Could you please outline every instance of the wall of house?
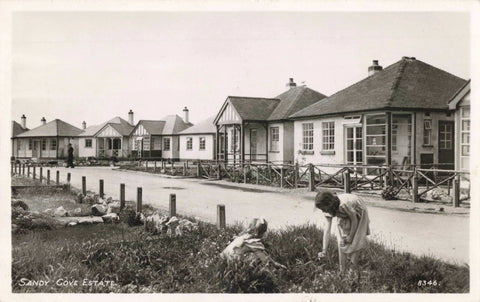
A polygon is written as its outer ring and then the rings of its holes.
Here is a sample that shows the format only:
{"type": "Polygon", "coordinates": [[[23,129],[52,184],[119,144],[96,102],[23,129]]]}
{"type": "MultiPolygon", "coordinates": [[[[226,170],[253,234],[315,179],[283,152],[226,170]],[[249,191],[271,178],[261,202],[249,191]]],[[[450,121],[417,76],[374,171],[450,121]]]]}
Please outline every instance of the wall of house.
{"type": "MultiPolygon", "coordinates": [[[[251,148],[250,138],[252,129],[256,129],[257,134],[256,138],[257,144],[256,160],[263,161],[266,157],[267,135],[266,130],[263,124],[259,123],[250,123],[245,126],[245,148],[246,160],[250,159],[251,148]]],[[[233,132],[229,132],[229,152],[231,152],[230,146],[232,146],[233,132]]]]}
{"type": "Polygon", "coordinates": [[[294,122],[285,122],[283,126],[283,134],[281,137],[283,136],[283,141],[281,145],[283,148],[283,162],[288,163],[293,163],[294,161],[294,122]]]}
{"type": "MultiPolygon", "coordinates": [[[[457,104],[457,108],[455,111],[455,170],[459,170],[468,171],[470,168],[469,163],[470,165],[470,156],[466,156],[462,155],[461,139],[462,131],[462,121],[461,116],[462,112],[461,108],[466,108],[470,109],[470,92],[468,92],[462,100],[457,104]]],[[[470,129],[470,141],[471,139],[471,131],[470,129]]],[[[471,121],[471,115],[470,118],[471,121]]]]}
{"type": "Polygon", "coordinates": [[[276,163],[282,163],[284,159],[284,149],[283,147],[285,139],[284,132],[284,123],[279,122],[277,123],[270,123],[268,127],[268,143],[267,141],[268,147],[268,161],[276,163]],[[271,128],[275,128],[273,127],[278,127],[279,129],[279,133],[278,150],[276,151],[272,150],[271,145],[272,138],[271,132],[272,134],[271,128]]]}
{"type": "Polygon", "coordinates": [[[162,150],[163,148],[162,154],[162,158],[167,159],[171,159],[178,160],[179,158],[179,136],[177,135],[175,136],[163,136],[163,138],[166,138],[170,138],[170,150],[164,150],[163,147],[163,139],[162,140],[162,150]]]}
{"type": "Polygon", "coordinates": [[[78,143],[79,157],[83,158],[90,157],[96,157],[97,143],[97,139],[93,137],[81,137],[78,139],[78,143]],[[92,146],[90,147],[86,147],[85,144],[86,139],[91,139],[92,141],[92,146]]]}
{"type": "Polygon", "coordinates": [[[68,143],[71,142],[74,149],[74,156],[78,158],[78,143],[77,139],[73,138],[58,138],[57,144],[59,146],[52,150],[51,149],[52,144],[51,141],[53,139],[57,139],[56,137],[48,137],[44,138],[32,138],[32,150],[29,149],[29,138],[18,138],[14,139],[17,147],[14,151],[15,151],[15,156],[19,158],[37,158],[38,153],[40,158],[57,158],[57,149],[58,151],[58,158],[62,158],[67,157],[68,151],[68,143]],[[46,150],[41,150],[41,143],[43,139],[46,139],[46,150]],[[38,149],[39,147],[39,152],[34,150],[35,146],[35,141],[38,149]]]}
{"type": "Polygon", "coordinates": [[[454,114],[447,116],[447,112],[430,112],[428,117],[424,112],[416,112],[415,124],[414,129],[416,129],[415,133],[416,137],[415,156],[417,165],[421,165],[421,158],[422,154],[432,154],[434,164],[438,164],[438,144],[439,121],[454,121],[454,114]],[[425,119],[430,119],[432,122],[431,145],[424,145],[424,123],[425,119]]]}
{"type": "Polygon", "coordinates": [[[179,155],[180,160],[193,160],[197,159],[204,160],[214,160],[214,140],[215,134],[192,134],[190,135],[179,135],[179,148],[180,146],[179,155]],[[187,151],[187,140],[188,136],[192,138],[192,149],[187,151]],[[205,149],[200,151],[200,140],[201,136],[205,138],[205,149]]]}

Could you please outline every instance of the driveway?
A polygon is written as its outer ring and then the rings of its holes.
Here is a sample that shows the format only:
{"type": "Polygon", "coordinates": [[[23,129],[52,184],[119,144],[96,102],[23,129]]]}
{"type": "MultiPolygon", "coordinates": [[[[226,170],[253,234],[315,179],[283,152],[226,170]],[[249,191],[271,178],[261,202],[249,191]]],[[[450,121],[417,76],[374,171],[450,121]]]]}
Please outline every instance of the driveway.
{"type": "MultiPolygon", "coordinates": [[[[271,229],[283,228],[287,226],[311,223],[323,225],[324,221],[322,213],[314,209],[312,201],[315,193],[309,192],[275,192],[271,190],[262,190],[262,186],[243,188],[229,186],[227,182],[198,179],[189,179],[167,178],[162,176],[130,171],[120,171],[107,167],[77,167],[73,169],[59,168],[51,168],[53,177],[56,170],[60,171],[61,180],[65,181],[67,171],[72,174],[71,184],[80,189],[82,176],[87,176],[87,190],[98,192],[99,178],[104,180],[105,193],[115,199],[119,198],[119,183],[126,183],[126,200],[136,200],[136,187],[143,187],[143,204],[148,203],[159,208],[168,209],[169,193],[176,193],[177,213],[184,215],[189,215],[212,223],[216,221],[216,204],[225,204],[227,225],[239,222],[243,223],[255,217],[265,216],[271,229]]],[[[410,252],[417,255],[431,255],[450,262],[469,263],[469,215],[443,215],[424,213],[415,213],[370,206],[369,211],[372,233],[371,238],[397,250],[410,252]]]]}

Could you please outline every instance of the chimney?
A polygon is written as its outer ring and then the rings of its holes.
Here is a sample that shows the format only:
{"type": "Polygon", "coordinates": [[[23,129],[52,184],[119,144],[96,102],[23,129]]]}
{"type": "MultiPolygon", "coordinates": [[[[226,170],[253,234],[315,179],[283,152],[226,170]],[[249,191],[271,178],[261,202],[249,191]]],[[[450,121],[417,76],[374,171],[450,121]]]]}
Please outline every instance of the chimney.
{"type": "Polygon", "coordinates": [[[130,108],[130,111],[128,113],[128,120],[129,124],[134,125],[134,114],[132,110],[130,108]]]}
{"type": "Polygon", "coordinates": [[[370,76],[382,70],[383,68],[382,66],[378,65],[378,60],[373,60],[373,61],[372,65],[368,67],[368,76],[370,76]]]}
{"type": "Polygon", "coordinates": [[[45,117],[41,117],[43,118],[41,119],[42,125],[45,125],[46,124],[46,120],[45,117]]]}
{"type": "Polygon", "coordinates": [[[287,85],[285,86],[289,88],[296,87],[296,83],[295,83],[293,78],[289,78],[289,82],[286,84],[287,85]]]}
{"type": "Polygon", "coordinates": [[[187,107],[185,106],[183,110],[183,119],[185,123],[189,123],[189,111],[187,107]]]}
{"type": "Polygon", "coordinates": [[[86,123],[84,120],[82,123],[82,129],[86,129],[86,123]]]}
{"type": "Polygon", "coordinates": [[[22,128],[26,129],[26,116],[23,114],[21,118],[21,124],[22,128]]]}

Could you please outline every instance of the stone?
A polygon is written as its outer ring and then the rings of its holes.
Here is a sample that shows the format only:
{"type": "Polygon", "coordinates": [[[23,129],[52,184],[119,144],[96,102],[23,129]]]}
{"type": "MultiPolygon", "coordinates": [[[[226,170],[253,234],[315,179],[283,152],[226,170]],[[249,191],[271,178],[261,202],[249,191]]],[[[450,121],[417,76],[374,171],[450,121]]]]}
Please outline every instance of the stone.
{"type": "Polygon", "coordinates": [[[147,230],[149,230],[162,233],[167,231],[167,228],[166,223],[168,222],[169,218],[168,216],[161,216],[156,212],[151,215],[147,217],[146,216],[146,220],[147,230]]]}
{"type": "Polygon", "coordinates": [[[119,222],[119,216],[115,213],[111,213],[102,216],[102,219],[104,223],[114,223],[119,222]]]}
{"type": "Polygon", "coordinates": [[[106,205],[100,204],[96,204],[91,207],[92,211],[92,214],[95,216],[102,216],[106,214],[107,214],[108,207],[106,205]]]}
{"type": "Polygon", "coordinates": [[[54,212],[54,216],[62,217],[67,216],[67,212],[68,213],[63,207],[64,206],[59,206],[61,207],[56,208],[54,212]]]}
{"type": "Polygon", "coordinates": [[[108,204],[109,209],[109,213],[117,213],[117,215],[120,211],[120,201],[114,201],[108,204]]]}
{"type": "Polygon", "coordinates": [[[87,195],[84,199],[84,202],[89,204],[93,204],[95,203],[94,199],[90,196],[87,195]]]}
{"type": "Polygon", "coordinates": [[[78,224],[78,222],[74,221],[72,221],[68,223],[67,226],[74,226],[78,224]]]}
{"type": "Polygon", "coordinates": [[[88,217],[82,217],[78,219],[78,224],[82,224],[82,225],[98,223],[103,223],[103,219],[100,217],[94,217],[90,216],[88,217]]]}
{"type": "Polygon", "coordinates": [[[75,208],[75,209],[69,212],[69,216],[80,216],[82,211],[82,209],[80,208],[75,208]]]}
{"type": "Polygon", "coordinates": [[[44,210],[44,212],[42,212],[46,215],[51,216],[53,217],[54,215],[55,217],[54,210],[49,208],[49,209],[44,210]]]}

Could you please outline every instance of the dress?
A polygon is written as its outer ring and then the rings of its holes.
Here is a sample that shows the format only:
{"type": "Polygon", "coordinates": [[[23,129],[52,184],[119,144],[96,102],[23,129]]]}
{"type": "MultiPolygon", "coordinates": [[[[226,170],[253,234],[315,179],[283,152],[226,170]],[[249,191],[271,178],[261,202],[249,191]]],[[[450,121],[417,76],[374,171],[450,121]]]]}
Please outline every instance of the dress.
{"type": "Polygon", "coordinates": [[[340,194],[336,196],[340,199],[340,204],[337,216],[337,222],[340,235],[339,242],[339,250],[344,253],[352,253],[364,248],[366,244],[366,236],[370,234],[369,220],[368,211],[363,201],[359,196],[352,194],[340,194]],[[341,238],[346,238],[350,233],[351,221],[348,216],[348,212],[356,214],[358,221],[358,227],[351,243],[341,246],[340,244],[341,238]]]}
{"type": "Polygon", "coordinates": [[[262,260],[263,256],[265,253],[265,248],[260,238],[256,238],[252,235],[247,233],[237,237],[225,248],[221,254],[221,256],[229,260],[238,259],[242,259],[245,257],[259,258],[262,260]]]}

